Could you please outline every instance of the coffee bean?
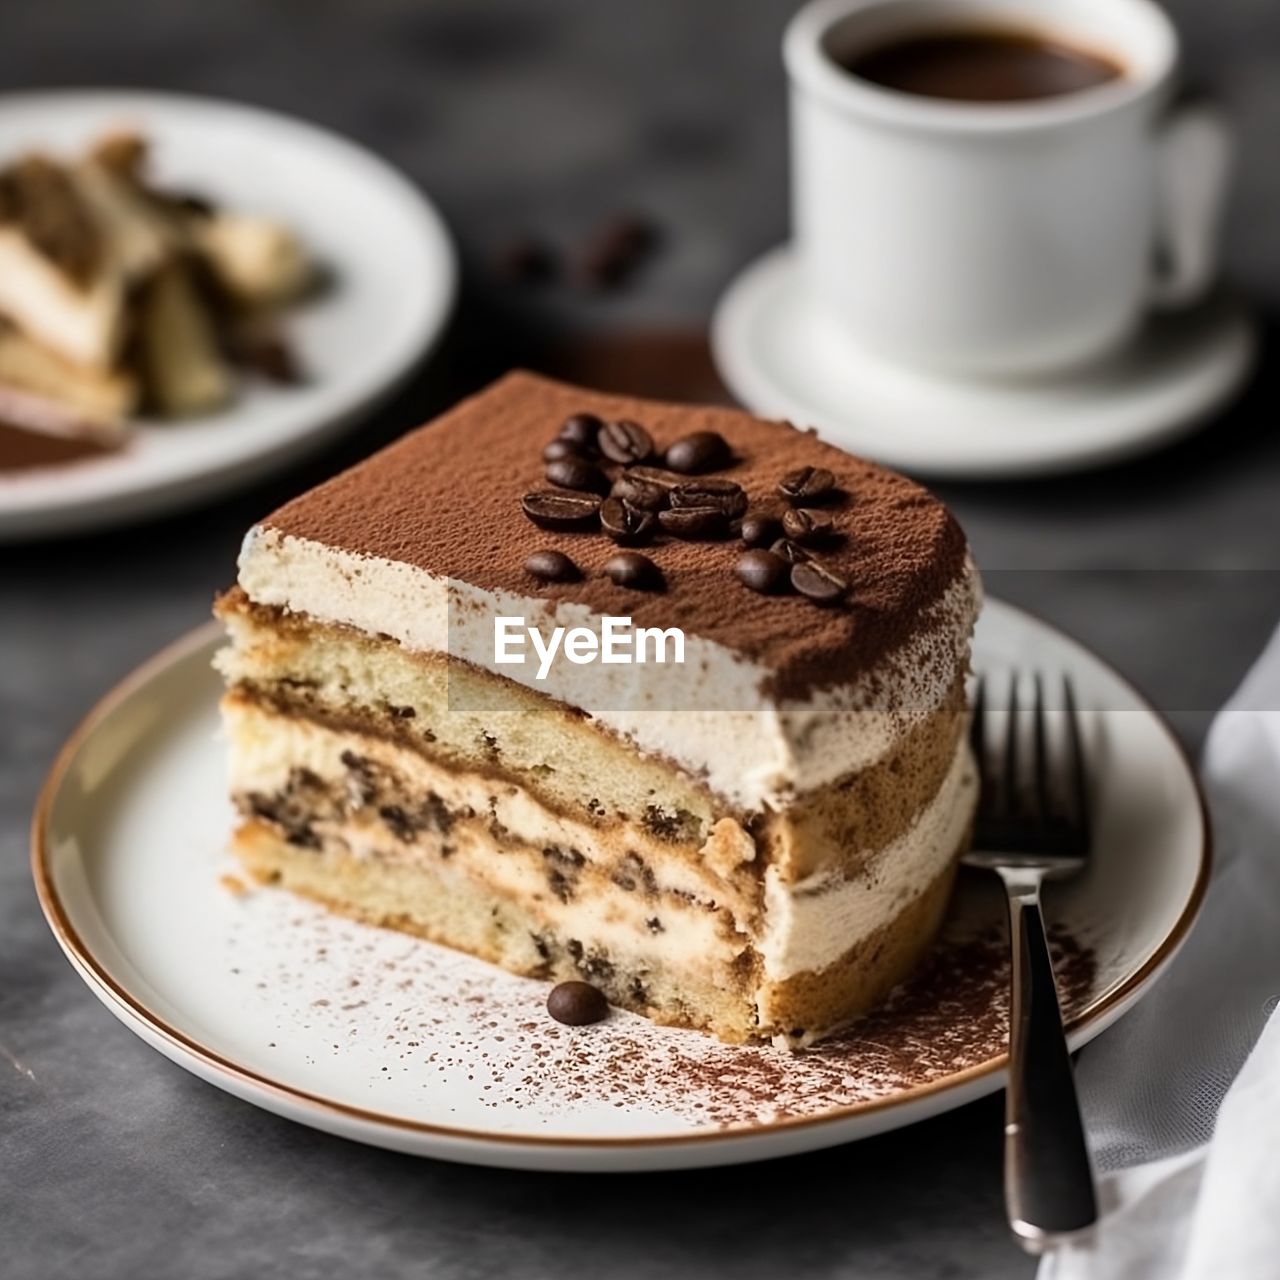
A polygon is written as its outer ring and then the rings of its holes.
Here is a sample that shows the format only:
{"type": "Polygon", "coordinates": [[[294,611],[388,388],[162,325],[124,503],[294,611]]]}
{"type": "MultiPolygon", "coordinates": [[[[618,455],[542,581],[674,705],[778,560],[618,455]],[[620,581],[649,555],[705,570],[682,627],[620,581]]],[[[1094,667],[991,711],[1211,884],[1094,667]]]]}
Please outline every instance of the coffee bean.
{"type": "Polygon", "coordinates": [[[796,564],[810,560],[812,556],[798,543],[785,537],[779,539],[771,545],[770,550],[792,564],[796,564]]]}
{"type": "Polygon", "coordinates": [[[617,585],[640,590],[661,589],[663,585],[662,575],[657,565],[645,555],[632,551],[618,553],[605,563],[604,571],[617,585]]]}
{"type": "Polygon", "coordinates": [[[576,273],[582,284],[591,289],[603,290],[616,287],[624,283],[640,264],[656,243],[657,233],[653,224],[641,216],[625,214],[615,216],[596,228],[583,246],[578,256],[576,273]]]}
{"type": "Polygon", "coordinates": [[[668,505],[670,489],[666,486],[636,477],[635,472],[642,468],[634,468],[623,472],[614,483],[611,494],[635,508],[655,513],[668,505]]]}
{"type": "Polygon", "coordinates": [[[684,477],[670,470],[659,467],[649,466],[636,466],[629,469],[627,473],[630,477],[659,485],[668,489],[676,485],[684,482],[684,477]]]}
{"type": "Polygon", "coordinates": [[[824,605],[837,603],[845,596],[849,588],[847,580],[817,561],[811,559],[792,565],[790,573],[791,583],[795,590],[815,603],[824,605]]]}
{"type": "Polygon", "coordinates": [[[605,473],[588,460],[574,456],[555,459],[548,463],[545,470],[546,479],[555,486],[566,489],[594,493],[602,495],[609,493],[610,483],[605,473]]]}
{"type": "Polygon", "coordinates": [[[669,469],[686,475],[701,474],[722,468],[731,461],[731,453],[727,443],[718,433],[700,430],[675,442],[666,451],[665,464],[669,469]]]}
{"type": "Polygon", "coordinates": [[[804,545],[814,545],[829,539],[833,533],[834,527],[831,516],[824,512],[807,508],[795,507],[787,510],[783,515],[782,524],[784,532],[789,538],[804,545]]]}
{"type": "Polygon", "coordinates": [[[687,540],[715,540],[725,537],[729,531],[729,520],[722,508],[704,506],[672,508],[658,512],[658,520],[663,530],[675,537],[687,540]]]}
{"type": "Polygon", "coordinates": [[[565,1025],[578,1026],[596,1023],[607,1017],[609,1007],[604,995],[596,988],[587,983],[579,981],[568,981],[557,984],[548,994],[546,1005],[549,1014],[557,1021],[565,1025]]]}
{"type": "Polygon", "coordinates": [[[657,526],[657,519],[654,513],[634,506],[617,496],[606,498],[600,509],[600,521],[602,529],[615,541],[624,545],[633,545],[649,540],[657,526]]]}
{"type": "Polygon", "coordinates": [[[740,532],[743,543],[750,547],[767,547],[779,538],[781,533],[781,526],[774,517],[763,515],[748,515],[743,519],[740,532]]]}
{"type": "Polygon", "coordinates": [[[570,441],[582,450],[594,450],[597,445],[598,434],[603,424],[597,416],[589,413],[578,413],[566,418],[558,433],[559,437],[570,441]]]}
{"type": "Polygon", "coordinates": [[[540,527],[550,530],[565,531],[588,529],[598,524],[599,498],[585,494],[560,491],[539,490],[525,494],[522,500],[522,508],[526,516],[540,527]]]}
{"type": "Polygon", "coordinates": [[[581,456],[580,447],[576,445],[569,439],[558,437],[547,444],[542,451],[543,462],[551,462],[570,457],[576,457],[581,456]]]}
{"type": "Polygon", "coordinates": [[[723,511],[728,519],[735,519],[742,516],[747,508],[747,495],[740,485],[731,480],[713,477],[681,483],[670,491],[670,503],[673,508],[688,507],[713,507],[723,511]]]}
{"type": "Polygon", "coordinates": [[[790,566],[782,556],[761,548],[745,551],[740,557],[736,567],[737,575],[744,584],[753,590],[763,594],[773,594],[787,585],[790,566]]]}
{"type": "Polygon", "coordinates": [[[799,503],[821,501],[831,496],[835,488],[835,478],[832,472],[826,468],[807,466],[803,466],[786,474],[779,483],[778,490],[788,501],[799,503]]]}
{"type": "Polygon", "coordinates": [[[580,570],[571,558],[562,552],[552,549],[545,549],[534,552],[526,559],[524,568],[534,577],[545,582],[564,582],[577,581],[581,576],[580,570]]]}
{"type": "Polygon", "coordinates": [[[603,423],[598,439],[598,446],[605,457],[614,462],[629,466],[643,463],[653,456],[654,446],[652,438],[646,429],[637,423],[625,419],[603,423]]]}
{"type": "Polygon", "coordinates": [[[506,282],[515,285],[530,285],[544,283],[555,274],[556,263],[554,255],[548,246],[530,235],[520,235],[510,240],[499,248],[493,258],[493,267],[496,275],[506,282]]]}
{"type": "Polygon", "coordinates": [[[641,465],[629,468],[618,477],[617,485],[638,483],[656,488],[662,492],[661,506],[668,505],[670,490],[684,481],[684,477],[674,472],[661,468],[641,465]]]}

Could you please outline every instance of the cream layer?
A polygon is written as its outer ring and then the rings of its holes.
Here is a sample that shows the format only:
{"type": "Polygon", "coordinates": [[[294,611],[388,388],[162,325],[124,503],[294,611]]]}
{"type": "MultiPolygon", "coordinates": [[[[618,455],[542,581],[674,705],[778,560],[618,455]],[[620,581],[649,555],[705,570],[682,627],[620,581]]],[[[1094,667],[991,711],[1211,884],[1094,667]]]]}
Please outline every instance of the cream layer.
{"type": "Polygon", "coordinates": [[[773,867],[766,870],[764,927],[756,945],[764,960],[766,976],[778,980],[825,968],[853,945],[899,915],[913,897],[935,881],[954,854],[973,817],[978,792],[976,770],[967,739],[962,737],[946,778],[931,803],[922,811],[910,829],[876,853],[855,875],[849,877],[822,872],[787,886],[773,867]]]}
{"type": "MultiPolygon", "coordinates": [[[[288,717],[248,703],[224,705],[224,723],[230,743],[230,790],[236,799],[282,792],[300,769],[341,790],[352,779],[343,755],[352,752],[391,773],[405,790],[421,798],[433,794],[450,814],[474,814],[479,820],[453,822],[447,834],[450,850],[442,876],[466,876],[536,908],[557,929],[584,942],[603,944],[624,954],[660,948],[670,963],[697,967],[702,958],[722,949],[729,960],[750,943],[757,907],[750,897],[713,868],[732,869],[755,855],[751,840],[733,820],[723,819],[701,850],[697,865],[670,853],[639,831],[607,833],[549,811],[520,787],[475,774],[449,770],[415,752],[374,737],[334,731],[306,720],[288,717]],[[606,875],[634,850],[653,875],[654,896],[622,889],[606,879],[600,891],[584,881],[565,900],[548,889],[547,865],[539,851],[555,848],[606,875]],[[732,917],[739,940],[730,947],[723,935],[724,910],[732,917]],[[494,830],[529,854],[497,851],[494,830]],[[660,945],[646,922],[657,914],[662,922],[660,945]]],[[[340,840],[354,857],[441,863],[440,840],[398,839],[379,818],[375,808],[354,804],[346,817],[319,819],[314,826],[320,837],[340,840]]]]}
{"type": "MultiPolygon", "coordinates": [[[[462,823],[449,837],[457,874],[474,874],[503,892],[544,901],[550,919],[577,936],[627,950],[659,948],[673,963],[694,965],[718,948],[731,955],[751,944],[763,957],[767,976],[776,981],[833,964],[851,948],[897,917],[909,901],[939,876],[970,822],[976,797],[974,768],[967,744],[962,741],[942,788],[908,831],[872,856],[856,876],[823,874],[787,887],[772,867],[764,872],[764,913],[741,873],[751,872],[756,850],[749,834],[731,819],[721,819],[694,859],[665,852],[661,843],[630,827],[612,833],[549,811],[519,786],[447,768],[378,737],[338,732],[248,703],[228,702],[223,712],[231,747],[231,790],[237,796],[274,793],[286,787],[296,770],[307,769],[327,783],[341,783],[349,771],[342,754],[351,750],[387,768],[416,796],[436,795],[451,812],[483,815],[532,851],[554,846],[579,852],[590,865],[607,869],[633,849],[652,871],[657,895],[670,895],[688,906],[663,913],[663,932],[656,941],[647,930],[646,898],[610,886],[603,892],[587,891],[565,903],[550,899],[540,864],[495,854],[492,839],[462,823]],[[729,912],[735,928],[732,941],[725,938],[719,908],[729,912]]],[[[344,841],[357,857],[438,858],[438,850],[392,839],[371,812],[320,830],[344,841]]]]}
{"type": "Polygon", "coordinates": [[[536,657],[521,665],[497,664],[494,652],[494,617],[515,617],[546,632],[555,626],[587,628],[599,635],[602,618],[583,605],[484,589],[394,560],[358,555],[257,525],[247,534],[239,560],[239,584],[252,601],[391,638],[410,650],[447,653],[581,710],[643,751],[672,760],[740,809],[782,808],[793,797],[884,759],[907,730],[942,706],[968,660],[968,641],[980,602],[980,582],[971,565],[923,617],[912,638],[857,680],[817,691],[808,699],[779,701],[766,694],[768,668],[708,638],[687,634],[683,663],[584,666],[556,661],[544,680],[538,680],[536,657]]]}

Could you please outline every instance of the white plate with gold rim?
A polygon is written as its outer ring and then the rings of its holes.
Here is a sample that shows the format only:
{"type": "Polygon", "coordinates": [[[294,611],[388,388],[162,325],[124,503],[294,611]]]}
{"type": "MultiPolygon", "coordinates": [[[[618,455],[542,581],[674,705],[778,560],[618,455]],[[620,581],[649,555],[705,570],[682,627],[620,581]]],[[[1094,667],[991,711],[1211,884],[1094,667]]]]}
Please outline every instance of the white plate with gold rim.
{"type": "MultiPolygon", "coordinates": [[[[220,686],[208,663],[220,637],[212,625],[183,638],[122,683],[95,708],[60,753],[42,792],[33,823],[33,867],[41,905],[63,950],[96,996],[126,1025],[166,1056],[219,1088],[281,1115],[355,1140],[442,1159],[522,1168],[635,1171],[746,1162],[843,1143],[928,1118],[1001,1087],[1005,976],[1001,897],[979,876],[963,880],[947,935],[922,974],[853,1034],[804,1054],[720,1044],[696,1032],[658,1027],[625,1012],[583,1029],[559,1026],[544,1013],[546,986],[407,936],[347,922],[274,889],[244,890],[224,849],[231,823],[215,709],[220,686]]],[[[1202,900],[1209,869],[1209,832],[1195,777],[1169,726],[1129,684],[1076,642],[1020,610],[989,600],[979,624],[975,664],[994,674],[1009,666],[1071,672],[1080,693],[1097,768],[1097,853],[1087,874],[1050,888],[1046,914],[1057,934],[1073,1047],[1089,1041],[1139,999],[1183,942],[1202,900]]]]}
{"type": "Polygon", "coordinates": [[[252,106],[162,93],[90,90],[19,93],[0,96],[0,164],[33,149],[72,155],[113,127],[137,128],[151,141],[157,182],[207,196],[230,208],[274,216],[294,228],[330,277],[332,285],[288,314],[284,328],[306,378],[300,386],[281,387],[246,378],[228,408],[172,423],[141,420],[124,449],[89,461],[0,475],[0,543],[97,528],[177,509],[250,481],[318,446],[394,390],[434,345],[448,320],[456,289],[456,257],[440,213],[406,178],[368,150],[316,126],[252,106]]]}

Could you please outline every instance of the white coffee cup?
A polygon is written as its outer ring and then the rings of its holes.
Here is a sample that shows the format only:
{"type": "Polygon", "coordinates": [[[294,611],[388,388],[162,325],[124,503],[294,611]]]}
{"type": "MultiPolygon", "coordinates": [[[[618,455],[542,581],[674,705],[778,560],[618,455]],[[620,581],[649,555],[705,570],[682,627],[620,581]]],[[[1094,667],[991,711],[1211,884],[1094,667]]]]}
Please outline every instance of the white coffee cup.
{"type": "Polygon", "coordinates": [[[1187,305],[1213,282],[1217,215],[1230,151],[1224,125],[1208,105],[1176,107],[1171,102],[1178,55],[1178,35],[1152,0],[815,0],[795,15],[784,38],[784,54],[791,85],[794,235],[804,286],[820,310],[858,344],[898,362],[959,375],[995,376],[1060,371],[1115,351],[1136,331],[1152,306],[1187,305]],[[836,61],[917,33],[969,28],[1036,32],[1106,56],[1124,69],[1120,77],[1077,92],[1005,103],[975,103],[906,94],[858,78],[836,61]]]}

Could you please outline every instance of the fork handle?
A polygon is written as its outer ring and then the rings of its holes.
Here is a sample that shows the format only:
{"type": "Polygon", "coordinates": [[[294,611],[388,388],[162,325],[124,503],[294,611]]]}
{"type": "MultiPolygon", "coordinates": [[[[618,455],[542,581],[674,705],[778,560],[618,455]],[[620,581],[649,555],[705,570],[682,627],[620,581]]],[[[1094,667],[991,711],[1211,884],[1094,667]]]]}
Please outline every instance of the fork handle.
{"type": "Polygon", "coordinates": [[[1043,869],[1006,867],[998,869],[1008,895],[1012,958],[1009,1081],[1006,1096],[1005,1158],[1005,1199],[1010,1228],[1026,1250],[1038,1254],[1064,1237],[1093,1225],[1098,1215],[1092,1168],[1084,1134],[1040,904],[1043,869]]]}

